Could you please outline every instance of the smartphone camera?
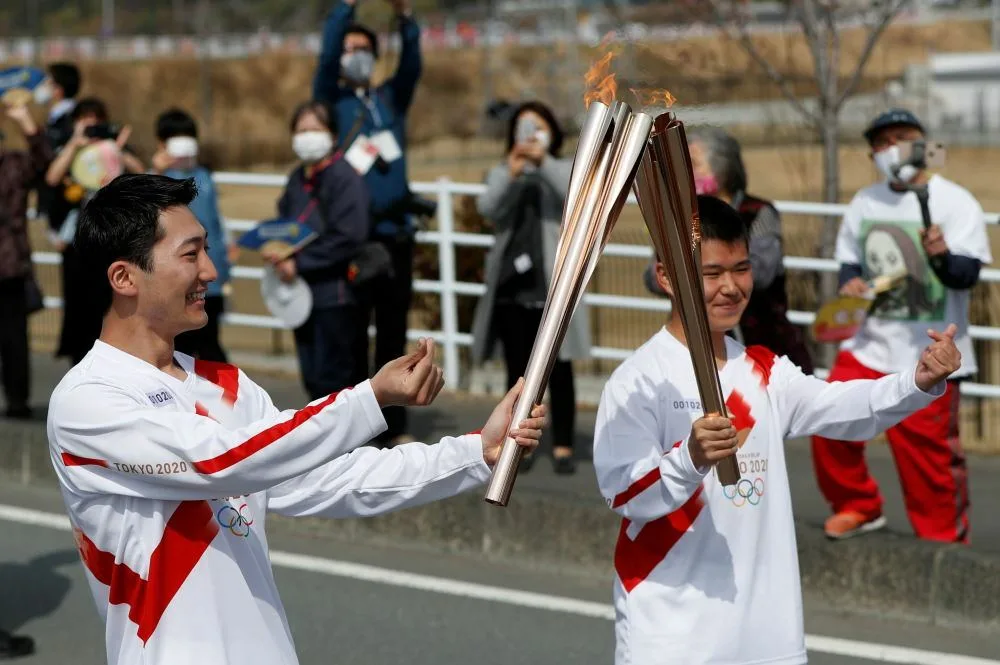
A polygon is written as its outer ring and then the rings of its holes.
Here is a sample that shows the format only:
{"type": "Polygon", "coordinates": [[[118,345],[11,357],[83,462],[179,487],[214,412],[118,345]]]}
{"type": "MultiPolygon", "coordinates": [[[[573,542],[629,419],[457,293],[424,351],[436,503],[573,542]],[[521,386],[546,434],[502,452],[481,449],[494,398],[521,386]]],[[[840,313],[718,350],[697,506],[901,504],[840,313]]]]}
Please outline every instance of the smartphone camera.
{"type": "Polygon", "coordinates": [[[86,137],[91,139],[110,140],[116,139],[120,131],[120,126],[107,123],[99,123],[85,128],[84,133],[86,137]]]}

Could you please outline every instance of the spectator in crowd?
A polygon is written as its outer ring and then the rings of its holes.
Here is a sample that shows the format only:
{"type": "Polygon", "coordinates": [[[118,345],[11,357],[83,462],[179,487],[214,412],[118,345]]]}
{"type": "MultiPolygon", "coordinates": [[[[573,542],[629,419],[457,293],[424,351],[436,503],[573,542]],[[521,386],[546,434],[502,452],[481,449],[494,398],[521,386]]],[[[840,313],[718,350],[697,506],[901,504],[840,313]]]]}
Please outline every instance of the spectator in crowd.
{"type": "MultiPolygon", "coordinates": [[[[408,112],[421,71],[420,29],[411,16],[409,0],[389,0],[397,16],[402,46],[397,70],[391,78],[376,87],[372,83],[374,64],[379,54],[378,36],[370,29],[354,22],[355,0],[342,0],[331,12],[324,28],[322,47],[314,82],[314,98],[332,104],[338,129],[338,142],[347,160],[364,178],[371,196],[370,234],[372,239],[383,244],[391,255],[393,271],[381,278],[382,284],[371,289],[379,294],[378,298],[365,298],[359,303],[363,317],[370,322],[373,312],[376,328],[374,363],[376,369],[404,352],[406,343],[407,321],[412,299],[412,273],[415,227],[409,209],[412,198],[407,179],[405,130],[408,112]]],[[[379,440],[392,445],[413,440],[407,432],[406,410],[402,407],[390,407],[385,414],[389,429],[379,440]]],[[[358,338],[358,355],[368,360],[368,336],[358,338]]]]}
{"type": "Polygon", "coordinates": [[[299,276],[308,283],[312,294],[313,308],[307,321],[293,332],[304,385],[311,401],[367,379],[362,360],[356,356],[356,336],[361,333],[360,314],[356,295],[348,277],[348,269],[367,237],[369,200],[367,189],[361,178],[335,149],[336,122],[330,108],[322,102],[311,101],[298,106],[291,119],[292,146],[301,163],[290,175],[285,189],[278,203],[278,217],[296,220],[310,227],[320,235],[289,258],[265,251],[264,258],[272,263],[282,280],[290,281],[299,276]]]}
{"type": "Polygon", "coordinates": [[[178,335],[175,341],[175,349],[198,359],[217,362],[229,362],[219,340],[219,326],[224,307],[224,288],[229,283],[231,267],[229,257],[232,248],[227,239],[219,209],[216,190],[210,171],[198,161],[199,150],[197,126],[193,117],[181,109],[170,109],[159,116],[156,122],[158,149],[152,159],[152,171],[179,180],[193,178],[199,192],[189,207],[207,232],[208,253],[218,273],[217,279],[208,285],[205,306],[208,322],[204,327],[178,335]]]}
{"type": "MultiPolygon", "coordinates": [[[[27,152],[10,150],[0,132],[0,373],[6,400],[6,416],[13,418],[30,418],[30,361],[28,331],[28,315],[41,307],[41,298],[33,272],[27,225],[28,192],[40,183],[52,157],[51,149],[45,134],[34,121],[25,105],[6,106],[6,114],[26,137],[28,144],[27,152]]],[[[0,634],[0,654],[3,653],[3,638],[0,634]]]]}
{"type": "MultiPolygon", "coordinates": [[[[555,261],[563,209],[569,186],[572,161],[560,157],[563,134],[552,111],[542,103],[535,101],[522,104],[511,116],[507,136],[506,157],[487,174],[487,190],[476,200],[479,212],[493,223],[497,239],[485,262],[486,294],[478,301],[473,324],[473,357],[475,362],[482,362],[492,356],[496,341],[502,344],[509,389],[524,374],[539,327],[555,261]]],[[[556,473],[575,472],[573,457],[576,405],[572,360],[589,358],[590,352],[589,323],[586,308],[581,306],[575,314],[551,373],[549,383],[553,432],[553,462],[556,473]]],[[[534,457],[526,455],[522,469],[530,468],[534,457]]]]}
{"type": "Polygon", "coordinates": [[[73,164],[85,149],[114,138],[114,147],[105,152],[98,168],[104,172],[104,182],[125,171],[143,172],[143,164],[125,148],[131,130],[127,126],[119,132],[111,125],[105,104],[99,99],[90,97],[79,100],[70,113],[73,124],[72,136],[58,151],[45,176],[46,185],[62,190],[64,198],[74,203],[74,208],[69,210],[58,230],[54,242],[63,255],[63,311],[62,328],[57,356],[69,357],[73,365],[77,364],[89,351],[100,334],[103,314],[93,300],[94,289],[82,267],[81,259],[72,245],[80,209],[96,191],[98,184],[93,182],[80,183],[72,173],[73,164]]]}
{"type": "MultiPolygon", "coordinates": [[[[922,164],[905,163],[901,158],[902,146],[925,139],[924,127],[912,112],[896,108],[876,117],[864,134],[883,180],[858,191],[846,211],[838,234],[835,256],[840,265],[839,280],[842,294],[863,295],[870,289],[866,281],[904,265],[908,274],[903,284],[879,298],[857,335],[843,344],[829,376],[829,381],[874,378],[906,369],[919,358],[926,329],[957,324],[955,342],[962,356],[961,368],[950,378],[944,395],[885,432],[897,466],[909,520],[919,539],[966,543],[969,536],[967,463],[959,440],[959,382],[978,371],[969,329],[969,290],[978,282],[981,266],[992,261],[983,210],[969,191],[937,174],[930,174],[922,164]],[[925,228],[919,200],[913,189],[927,187],[930,228],[925,228]]],[[[834,511],[824,527],[828,537],[838,539],[872,531],[885,526],[880,492],[865,463],[864,443],[813,437],[813,459],[820,489],[834,511]]]]}
{"type": "Polygon", "coordinates": [[[27,636],[15,635],[0,629],[0,660],[4,660],[27,656],[33,654],[35,649],[33,639],[27,636]]]}
{"type": "MultiPolygon", "coordinates": [[[[785,276],[781,217],[772,202],[747,193],[748,180],[739,142],[723,130],[716,128],[702,128],[689,133],[689,147],[697,193],[721,198],[737,211],[748,227],[750,235],[750,256],[753,278],[753,292],[738,327],[745,346],[765,346],[780,356],[786,356],[806,373],[812,374],[814,366],[801,329],[787,319],[788,306],[785,276]]],[[[644,272],[644,283],[651,293],[666,295],[657,283],[652,262],[644,272]]]]}
{"type": "MultiPolygon", "coordinates": [[[[76,105],[76,97],[81,87],[81,75],[76,65],[66,62],[50,64],[47,69],[47,78],[35,92],[35,99],[38,103],[49,106],[46,132],[50,145],[55,152],[60,149],[71,139],[73,132],[72,112],[76,105]]],[[[70,210],[78,206],[78,201],[73,202],[66,200],[61,187],[49,187],[43,183],[39,186],[39,211],[48,218],[53,236],[58,231],[70,210]]]]}

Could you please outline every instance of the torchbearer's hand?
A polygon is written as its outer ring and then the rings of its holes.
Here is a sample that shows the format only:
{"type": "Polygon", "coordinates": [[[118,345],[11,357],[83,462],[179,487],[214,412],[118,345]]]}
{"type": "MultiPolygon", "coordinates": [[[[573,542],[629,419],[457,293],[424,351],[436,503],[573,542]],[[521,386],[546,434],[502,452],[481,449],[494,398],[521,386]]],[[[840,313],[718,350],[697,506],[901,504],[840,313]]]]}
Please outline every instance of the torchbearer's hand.
{"type": "MultiPolygon", "coordinates": [[[[499,458],[512,417],[516,402],[524,385],[524,379],[520,378],[495,408],[481,431],[484,461],[492,468],[499,458]]],[[[547,407],[543,405],[534,405],[529,418],[522,421],[510,434],[517,444],[525,449],[525,452],[530,452],[538,446],[542,431],[547,422],[547,407]]]]}
{"type": "Polygon", "coordinates": [[[424,406],[432,403],[444,384],[442,369],[433,364],[435,347],[433,340],[421,339],[415,351],[385,364],[371,380],[371,385],[377,401],[381,407],[394,406],[424,406]]]}
{"type": "Polygon", "coordinates": [[[961,355],[954,342],[954,337],[957,332],[956,324],[950,324],[942,334],[933,330],[928,330],[928,335],[933,341],[923,352],[918,362],[915,374],[915,382],[922,391],[927,392],[941,381],[946,379],[961,367],[961,355]]]}
{"type": "Polygon", "coordinates": [[[693,423],[688,443],[690,454],[695,467],[699,469],[705,469],[730,456],[735,455],[739,448],[740,443],[737,432],[729,418],[714,414],[708,414],[698,419],[693,423]]]}

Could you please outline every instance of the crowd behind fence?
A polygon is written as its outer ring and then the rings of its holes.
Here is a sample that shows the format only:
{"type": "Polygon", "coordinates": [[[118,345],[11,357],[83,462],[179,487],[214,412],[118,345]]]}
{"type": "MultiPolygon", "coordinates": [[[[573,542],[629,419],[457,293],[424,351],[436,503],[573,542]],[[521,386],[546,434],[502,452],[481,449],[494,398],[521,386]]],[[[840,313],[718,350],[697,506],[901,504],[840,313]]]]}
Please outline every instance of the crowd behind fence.
{"type": "MultiPolygon", "coordinates": [[[[437,197],[437,228],[418,232],[417,243],[436,245],[438,252],[438,279],[414,279],[414,292],[438,294],[440,301],[440,329],[411,329],[408,333],[410,340],[428,336],[441,345],[443,371],[448,385],[461,385],[463,366],[458,349],[472,346],[472,335],[460,330],[457,299],[462,296],[480,296],[486,287],[481,283],[459,281],[456,272],[456,248],[465,247],[489,248],[495,240],[491,234],[455,231],[455,201],[457,196],[476,196],[485,190],[484,184],[462,183],[443,178],[436,181],[412,183],[413,192],[437,197]]],[[[584,302],[593,308],[611,308],[652,312],[668,312],[669,301],[652,297],[639,297],[590,292],[584,295],[584,302]]],[[[219,172],[214,175],[217,185],[249,186],[271,188],[284,187],[286,175],[219,172]]],[[[776,201],[775,205],[783,215],[842,216],[846,205],[791,201],[776,201]]],[[[275,317],[228,310],[223,316],[223,324],[281,331],[285,326],[275,317]]],[[[839,265],[832,259],[798,256],[785,256],[784,264],[787,271],[837,272],[839,265]]],[[[605,249],[603,256],[650,260],[653,250],[647,245],[611,243],[605,249]]],[[[962,382],[962,394],[969,397],[1000,398],[1000,385],[974,382],[962,382]]],[[[626,358],[634,349],[595,345],[592,349],[593,359],[620,361],[626,358]]],[[[1000,341],[1000,327],[972,325],[969,332],[974,340],[1000,341]]],[[[264,273],[263,267],[233,266],[232,279],[260,281],[264,273]]],[[[789,311],[789,319],[797,325],[808,326],[815,320],[815,311],[789,311]]],[[[38,251],[32,255],[36,265],[56,265],[62,260],[58,253],[38,251]]],[[[256,220],[226,219],[226,227],[233,232],[247,231],[256,224],[256,220]]],[[[989,283],[1000,283],[1000,269],[983,268],[980,280],[989,283]]],[[[63,304],[60,297],[46,296],[46,308],[57,309],[63,304]]],[[[999,222],[997,213],[989,213],[986,221],[992,225],[999,222]]],[[[816,375],[826,377],[826,369],[818,369],[816,375]]],[[[629,197],[629,203],[635,205],[635,197],[629,197]]]]}

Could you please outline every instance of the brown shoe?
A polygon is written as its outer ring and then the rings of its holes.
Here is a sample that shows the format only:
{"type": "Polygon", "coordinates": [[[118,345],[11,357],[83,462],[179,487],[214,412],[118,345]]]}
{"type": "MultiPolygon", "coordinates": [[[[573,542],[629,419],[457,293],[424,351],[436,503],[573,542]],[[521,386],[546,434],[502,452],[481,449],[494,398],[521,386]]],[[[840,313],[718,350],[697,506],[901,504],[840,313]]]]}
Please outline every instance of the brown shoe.
{"type": "Polygon", "coordinates": [[[842,511],[827,519],[824,526],[825,533],[828,538],[837,540],[844,539],[872,532],[884,528],[887,522],[883,515],[870,518],[856,511],[842,511]]]}

